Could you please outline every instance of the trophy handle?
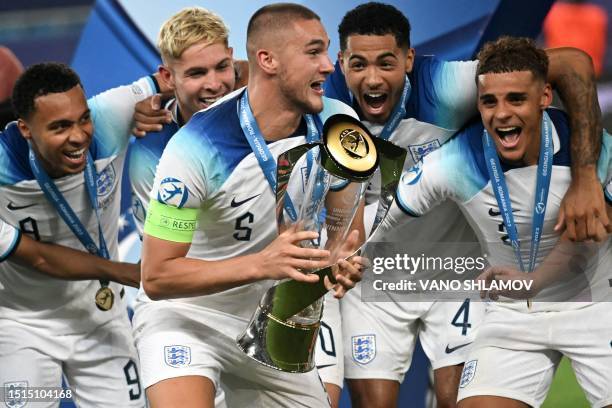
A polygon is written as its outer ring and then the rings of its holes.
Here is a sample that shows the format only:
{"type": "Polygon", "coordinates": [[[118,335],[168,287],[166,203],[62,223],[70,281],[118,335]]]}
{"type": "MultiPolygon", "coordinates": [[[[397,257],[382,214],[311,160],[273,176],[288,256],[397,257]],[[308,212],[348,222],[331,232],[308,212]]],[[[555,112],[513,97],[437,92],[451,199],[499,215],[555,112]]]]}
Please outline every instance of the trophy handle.
{"type": "Polygon", "coordinates": [[[403,169],[407,153],[406,150],[388,141],[378,138],[374,138],[373,141],[379,152],[379,163],[381,182],[381,193],[375,219],[369,236],[373,236],[381,222],[386,215],[391,205],[395,198],[395,195],[403,169]]]}

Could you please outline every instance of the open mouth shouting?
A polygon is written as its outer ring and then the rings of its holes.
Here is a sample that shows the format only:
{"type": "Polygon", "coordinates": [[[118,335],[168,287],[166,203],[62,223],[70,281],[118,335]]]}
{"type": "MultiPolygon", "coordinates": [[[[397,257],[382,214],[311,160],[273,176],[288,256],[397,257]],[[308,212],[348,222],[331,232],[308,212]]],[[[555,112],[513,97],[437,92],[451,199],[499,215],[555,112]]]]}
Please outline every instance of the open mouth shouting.
{"type": "Polygon", "coordinates": [[[374,117],[382,118],[386,117],[388,113],[387,102],[389,98],[389,94],[387,92],[379,91],[370,91],[362,94],[362,102],[361,107],[365,114],[374,117]]]}
{"type": "Polygon", "coordinates": [[[67,161],[75,165],[80,165],[84,163],[86,158],[86,154],[85,154],[87,150],[85,146],[83,148],[76,150],[69,151],[65,151],[64,150],[63,155],[67,160],[67,161]]]}
{"type": "Polygon", "coordinates": [[[319,81],[315,81],[310,84],[310,87],[317,95],[322,96],[323,96],[323,82],[325,82],[321,80],[319,81]]]}
{"type": "Polygon", "coordinates": [[[518,126],[508,126],[504,127],[498,127],[494,129],[499,138],[501,145],[505,148],[509,149],[513,148],[517,146],[520,140],[521,130],[522,132],[522,127],[518,126]]]}

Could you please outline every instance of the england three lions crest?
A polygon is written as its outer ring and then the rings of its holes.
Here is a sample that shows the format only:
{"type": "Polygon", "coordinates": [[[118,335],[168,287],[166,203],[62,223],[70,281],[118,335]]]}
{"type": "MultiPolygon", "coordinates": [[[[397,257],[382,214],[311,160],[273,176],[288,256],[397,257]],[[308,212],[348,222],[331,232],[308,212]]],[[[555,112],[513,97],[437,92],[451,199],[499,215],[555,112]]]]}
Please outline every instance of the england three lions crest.
{"type": "Polygon", "coordinates": [[[361,364],[366,364],[370,362],[375,358],[376,354],[376,336],[372,334],[367,335],[353,336],[352,339],[352,353],[353,359],[357,362],[361,364]]]}
{"type": "Polygon", "coordinates": [[[190,347],[181,345],[172,345],[170,346],[165,346],[164,349],[165,361],[167,365],[177,368],[189,365],[191,361],[191,351],[190,347]]]}
{"type": "Polygon", "coordinates": [[[96,182],[96,186],[99,205],[102,209],[110,203],[113,196],[113,192],[115,191],[117,182],[117,176],[113,164],[110,164],[98,174],[96,182]]]}
{"type": "Polygon", "coordinates": [[[14,382],[10,382],[4,383],[3,392],[3,396],[2,400],[8,408],[20,408],[26,406],[28,399],[26,398],[27,394],[28,386],[28,381],[16,381],[14,382]]]}
{"type": "Polygon", "coordinates": [[[420,161],[424,157],[431,152],[437,149],[441,146],[440,142],[436,139],[422,144],[416,145],[410,145],[409,148],[412,157],[415,163],[420,161]]]}
{"type": "Polygon", "coordinates": [[[463,369],[461,377],[460,382],[459,388],[465,388],[473,379],[475,375],[477,366],[477,360],[472,360],[465,363],[463,369]]]}

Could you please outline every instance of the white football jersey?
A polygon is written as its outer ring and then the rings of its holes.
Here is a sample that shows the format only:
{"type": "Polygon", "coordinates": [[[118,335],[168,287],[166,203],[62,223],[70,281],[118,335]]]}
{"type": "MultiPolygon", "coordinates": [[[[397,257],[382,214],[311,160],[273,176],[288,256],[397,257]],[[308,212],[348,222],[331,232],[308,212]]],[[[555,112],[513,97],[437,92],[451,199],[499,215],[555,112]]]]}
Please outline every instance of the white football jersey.
{"type": "MultiPolygon", "coordinates": [[[[150,198],[166,206],[188,209],[198,209],[197,222],[187,257],[208,260],[220,260],[255,253],[266,247],[277,235],[277,224],[275,216],[276,198],[244,134],[239,121],[237,103],[243,91],[239,90],[213,108],[196,113],[169,141],[160,160],[150,198]]],[[[264,291],[272,285],[273,281],[260,281],[214,294],[189,298],[171,300],[167,302],[185,302],[248,319],[259,301],[264,291]]],[[[288,138],[266,144],[274,157],[291,148],[305,143],[306,126],[303,120],[296,133],[288,138]]],[[[322,123],[333,114],[342,113],[357,117],[351,108],[338,101],[323,98],[324,107],[319,116],[322,123]]],[[[150,300],[142,290],[137,300],[146,302],[150,300]]]]}
{"type": "MultiPolygon", "coordinates": [[[[438,203],[449,198],[457,203],[476,232],[483,252],[488,254],[490,265],[516,265],[516,261],[491,184],[483,155],[482,139],[483,125],[479,122],[467,128],[446,144],[426,157],[423,161],[404,173],[397,193],[398,199],[385,223],[385,227],[400,222],[403,212],[413,217],[418,217],[426,213],[438,203]]],[[[557,243],[559,236],[553,229],[557,219],[560,203],[571,181],[569,138],[569,128],[565,114],[559,110],[549,108],[548,112],[553,122],[553,142],[554,150],[552,175],[545,218],[537,260],[538,264],[546,257],[557,243]]],[[[525,265],[529,256],[537,166],[519,167],[508,166],[502,162],[521,245],[521,252],[525,265]]],[[[611,240],[609,239],[601,245],[598,256],[590,260],[586,274],[593,277],[590,288],[607,289],[607,276],[612,266],[611,240]]],[[[610,185],[612,178],[612,141],[608,134],[604,133],[602,150],[598,164],[598,175],[610,201],[610,185]]],[[[545,302],[534,306],[546,310],[562,310],[579,306],[579,304],[545,302]]],[[[525,306],[525,302],[508,301],[509,304],[525,306]]],[[[594,298],[602,296],[592,293],[594,298]]]]}
{"type": "MultiPolygon", "coordinates": [[[[126,311],[119,300],[121,286],[115,283],[110,285],[116,295],[116,306],[104,313],[96,308],[93,297],[101,284],[97,281],[71,281],[56,279],[8,260],[0,263],[0,318],[19,320],[35,327],[51,328],[59,333],[85,332],[126,311]]],[[[150,78],[146,77],[127,86],[118,87],[91,98],[88,102],[94,126],[94,133],[90,151],[94,159],[97,172],[97,197],[100,209],[101,224],[111,259],[118,259],[118,224],[120,212],[120,185],[135,103],[155,93],[155,87],[150,78]]],[[[0,139],[0,217],[35,239],[85,251],[84,247],[62,219],[52,203],[47,200],[33,174],[28,159],[28,145],[13,122],[7,126],[0,139]]],[[[83,172],[54,179],[55,184],[95,242],[99,245],[98,222],[87,194],[83,172]]]]}

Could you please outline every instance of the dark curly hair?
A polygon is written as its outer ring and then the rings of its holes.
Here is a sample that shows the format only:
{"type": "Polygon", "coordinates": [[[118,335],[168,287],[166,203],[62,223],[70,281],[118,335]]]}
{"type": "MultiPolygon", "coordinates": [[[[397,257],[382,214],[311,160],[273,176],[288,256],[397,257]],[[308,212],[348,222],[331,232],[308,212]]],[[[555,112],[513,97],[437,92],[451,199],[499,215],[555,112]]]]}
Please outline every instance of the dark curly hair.
{"type": "Polygon", "coordinates": [[[537,47],[532,39],[523,37],[514,37],[504,36],[495,41],[486,43],[477,55],[478,63],[476,75],[476,80],[479,75],[490,73],[504,73],[520,71],[529,71],[533,73],[534,78],[546,81],[547,77],[549,61],[545,51],[537,47]]]}
{"type": "Polygon", "coordinates": [[[36,98],[51,93],[58,93],[65,92],[78,85],[81,85],[80,79],[76,72],[66,65],[61,63],[49,62],[32,65],[19,77],[15,84],[12,95],[12,100],[13,108],[17,116],[25,119],[29,118],[36,108],[34,106],[36,98]]]}
{"type": "Polygon", "coordinates": [[[346,50],[348,36],[353,35],[372,35],[381,36],[390,34],[395,37],[397,45],[404,50],[410,48],[410,24],[406,16],[396,8],[390,5],[376,2],[370,2],[358,6],[347,13],[343,18],[338,28],[340,47],[342,51],[346,50]]]}

